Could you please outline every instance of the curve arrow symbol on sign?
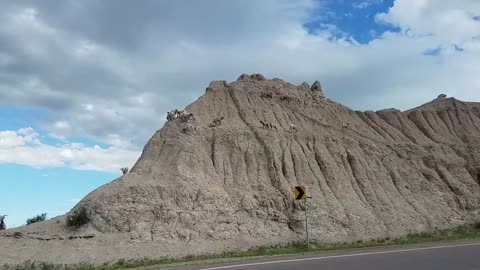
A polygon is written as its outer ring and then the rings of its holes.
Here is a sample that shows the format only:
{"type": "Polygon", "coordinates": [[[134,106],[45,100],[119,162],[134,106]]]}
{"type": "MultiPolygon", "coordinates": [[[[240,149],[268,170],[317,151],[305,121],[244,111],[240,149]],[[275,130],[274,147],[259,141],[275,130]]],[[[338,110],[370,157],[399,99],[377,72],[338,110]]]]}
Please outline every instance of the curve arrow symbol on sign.
{"type": "Polygon", "coordinates": [[[295,198],[297,200],[303,200],[305,196],[305,187],[303,186],[296,186],[294,190],[295,198]]]}

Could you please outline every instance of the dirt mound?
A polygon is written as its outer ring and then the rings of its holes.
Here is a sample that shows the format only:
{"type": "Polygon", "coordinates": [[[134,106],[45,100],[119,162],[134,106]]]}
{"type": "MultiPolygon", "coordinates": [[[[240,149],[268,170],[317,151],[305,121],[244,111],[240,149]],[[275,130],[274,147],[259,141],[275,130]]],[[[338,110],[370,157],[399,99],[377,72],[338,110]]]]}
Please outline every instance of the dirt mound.
{"type": "Polygon", "coordinates": [[[309,202],[310,215],[309,220],[311,239],[328,242],[351,241],[400,236],[410,233],[451,227],[471,222],[480,209],[480,105],[442,97],[417,108],[403,112],[393,109],[363,112],[355,111],[324,97],[319,81],[310,87],[306,83],[296,86],[278,79],[268,80],[261,75],[241,75],[236,82],[215,81],[208,86],[204,95],[186,108],[186,113],[193,113],[193,117],[179,117],[167,122],[147,143],[140,158],[129,173],[89,194],[74,209],[86,207],[92,222],[77,231],[65,230],[65,217],[0,233],[0,262],[12,263],[30,259],[64,262],[93,261],[100,262],[117,258],[197,254],[296,241],[304,237],[303,203],[293,201],[293,186],[304,185],[312,198],[309,202]]]}

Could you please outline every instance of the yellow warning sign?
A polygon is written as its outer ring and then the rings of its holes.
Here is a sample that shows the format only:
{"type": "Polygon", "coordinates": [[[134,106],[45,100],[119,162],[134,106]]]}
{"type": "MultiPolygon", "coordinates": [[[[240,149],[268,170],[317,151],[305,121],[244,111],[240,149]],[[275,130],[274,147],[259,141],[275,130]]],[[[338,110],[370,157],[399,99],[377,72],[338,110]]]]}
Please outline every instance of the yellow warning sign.
{"type": "Polygon", "coordinates": [[[301,200],[305,199],[305,187],[303,186],[296,186],[294,190],[295,200],[301,200]]]}

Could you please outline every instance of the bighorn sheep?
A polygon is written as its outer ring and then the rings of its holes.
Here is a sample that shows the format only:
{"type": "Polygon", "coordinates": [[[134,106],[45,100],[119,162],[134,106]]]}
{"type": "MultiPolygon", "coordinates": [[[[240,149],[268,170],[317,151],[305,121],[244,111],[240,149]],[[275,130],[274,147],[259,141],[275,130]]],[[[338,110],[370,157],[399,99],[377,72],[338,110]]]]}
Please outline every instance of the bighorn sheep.
{"type": "Polygon", "coordinates": [[[262,97],[260,98],[272,98],[273,96],[273,94],[271,93],[266,93],[262,92],[260,96],[262,97]]]}
{"type": "Polygon", "coordinates": [[[270,129],[274,129],[278,131],[278,128],[270,122],[264,122],[260,120],[261,125],[262,123],[263,128],[270,129]]]}
{"type": "Polygon", "coordinates": [[[292,132],[297,132],[298,131],[296,127],[292,122],[290,125],[289,131],[292,132]]]}
{"type": "Polygon", "coordinates": [[[222,117],[214,119],[214,121],[213,121],[216,126],[221,125],[221,123],[224,118],[223,115],[222,117]]]}
{"type": "Polygon", "coordinates": [[[176,108],[175,110],[168,112],[167,113],[167,120],[170,121],[174,120],[175,119],[179,116],[179,112],[176,108]]]}
{"type": "Polygon", "coordinates": [[[217,118],[216,117],[210,125],[209,123],[209,127],[213,127],[220,126],[223,119],[224,119],[223,115],[222,117],[217,118]]]}
{"type": "Polygon", "coordinates": [[[0,215],[0,230],[4,230],[6,229],[6,225],[4,221],[4,220],[7,215],[0,215]]]}
{"type": "Polygon", "coordinates": [[[167,121],[170,121],[174,119],[175,117],[174,113],[172,112],[167,112],[167,118],[166,116],[167,121]]]}
{"type": "Polygon", "coordinates": [[[266,125],[261,119],[260,122],[263,128],[266,128],[266,125]]]}
{"type": "Polygon", "coordinates": [[[269,123],[265,122],[264,122],[260,120],[260,122],[262,125],[262,127],[267,129],[270,128],[269,123]]]}
{"type": "Polygon", "coordinates": [[[193,114],[194,113],[188,113],[188,112],[184,110],[185,111],[181,111],[179,117],[180,118],[182,122],[189,122],[191,120],[195,120],[193,114]]]}
{"type": "Polygon", "coordinates": [[[282,101],[287,101],[285,102],[290,103],[291,100],[292,102],[292,97],[286,96],[281,96],[280,99],[282,101]]]}
{"type": "Polygon", "coordinates": [[[176,109],[175,110],[168,112],[167,113],[167,121],[171,121],[177,118],[181,117],[182,121],[186,122],[191,119],[194,119],[193,114],[194,113],[189,113],[185,110],[180,111],[176,109]]]}

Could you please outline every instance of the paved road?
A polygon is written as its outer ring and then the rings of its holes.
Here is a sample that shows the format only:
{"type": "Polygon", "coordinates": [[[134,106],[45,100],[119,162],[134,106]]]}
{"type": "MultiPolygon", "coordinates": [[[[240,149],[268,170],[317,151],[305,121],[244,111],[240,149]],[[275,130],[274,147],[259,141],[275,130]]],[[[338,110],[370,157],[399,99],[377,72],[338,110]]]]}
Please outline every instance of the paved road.
{"type": "Polygon", "coordinates": [[[220,265],[190,267],[173,269],[218,270],[255,270],[259,269],[266,270],[316,270],[320,269],[337,270],[345,270],[349,269],[360,270],[412,270],[416,269],[427,270],[480,270],[480,241],[473,242],[456,242],[418,245],[412,246],[366,249],[354,251],[319,253],[306,256],[294,256],[270,259],[265,259],[245,261],[220,265]]]}

